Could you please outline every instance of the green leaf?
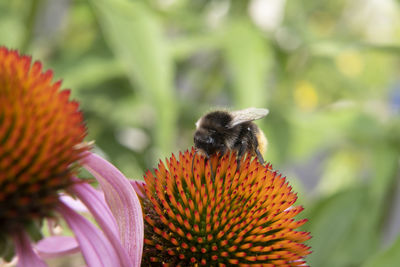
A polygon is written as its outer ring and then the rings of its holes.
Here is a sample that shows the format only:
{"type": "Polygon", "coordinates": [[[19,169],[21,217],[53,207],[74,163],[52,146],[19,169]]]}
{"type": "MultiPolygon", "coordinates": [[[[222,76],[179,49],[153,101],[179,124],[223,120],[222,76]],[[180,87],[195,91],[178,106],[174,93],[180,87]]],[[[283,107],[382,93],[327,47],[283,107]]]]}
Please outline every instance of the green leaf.
{"type": "Polygon", "coordinates": [[[380,144],[375,147],[373,158],[374,164],[375,176],[372,181],[371,188],[371,196],[378,201],[383,207],[387,207],[385,202],[389,196],[387,195],[395,185],[396,187],[397,179],[397,174],[399,170],[398,163],[399,157],[399,153],[395,150],[398,148],[391,147],[387,144],[380,144]]]}
{"type": "Polygon", "coordinates": [[[337,258],[337,253],[342,244],[346,241],[347,236],[351,233],[353,222],[356,221],[358,215],[358,211],[362,208],[364,196],[363,189],[356,189],[337,194],[323,201],[320,201],[310,214],[306,215],[309,220],[304,229],[311,232],[312,238],[309,243],[311,245],[313,253],[307,258],[307,261],[310,266],[324,266],[328,267],[333,266],[338,267],[340,266],[339,262],[346,262],[346,259],[341,258],[337,258]]]}
{"type": "Polygon", "coordinates": [[[104,31],[105,37],[114,53],[124,65],[131,82],[139,88],[143,100],[152,105],[155,116],[154,127],[155,137],[155,147],[160,150],[163,154],[170,153],[175,135],[176,113],[176,108],[175,95],[173,85],[173,66],[163,34],[160,22],[155,15],[146,5],[139,1],[113,0],[92,0],[91,2],[97,12],[101,26],[104,31]]]}
{"type": "Polygon", "coordinates": [[[400,236],[399,236],[392,246],[387,249],[383,251],[378,252],[374,254],[368,259],[367,258],[366,264],[363,265],[363,267],[389,267],[398,266],[400,262],[400,236]]]}
{"type": "Polygon", "coordinates": [[[309,262],[311,266],[326,266],[330,267],[353,266],[360,266],[370,254],[377,250],[382,233],[382,226],[387,218],[388,210],[388,201],[393,193],[390,189],[395,184],[398,164],[398,156],[395,151],[383,145],[375,149],[374,159],[371,164],[371,170],[364,166],[364,170],[371,172],[373,169],[371,180],[368,185],[354,184],[353,187],[338,193],[329,198],[319,202],[310,212],[307,217],[310,225],[306,225],[306,230],[311,232],[313,237],[309,242],[315,252],[309,257],[309,262]]]}

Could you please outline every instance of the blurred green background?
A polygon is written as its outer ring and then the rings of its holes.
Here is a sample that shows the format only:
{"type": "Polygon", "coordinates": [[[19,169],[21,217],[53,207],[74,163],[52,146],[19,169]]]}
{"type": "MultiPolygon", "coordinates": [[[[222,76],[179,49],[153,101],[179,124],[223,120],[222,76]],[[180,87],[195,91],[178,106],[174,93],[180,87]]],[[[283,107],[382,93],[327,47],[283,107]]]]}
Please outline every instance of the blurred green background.
{"type": "Polygon", "coordinates": [[[400,1],[388,0],[309,0],[305,1],[265,0],[141,0],[2,0],[0,4],[0,44],[33,55],[34,59],[42,61],[46,69],[53,68],[56,79],[63,79],[63,88],[71,88],[73,97],[80,102],[89,130],[88,140],[96,140],[96,150],[110,160],[129,177],[140,179],[146,169],[154,167],[158,160],[192,147],[195,121],[204,113],[218,107],[237,109],[253,106],[269,108],[271,113],[258,123],[268,137],[269,147],[265,157],[278,170],[286,175],[299,195],[299,203],[306,208],[302,215],[310,220],[303,228],[313,234],[310,243],[313,253],[306,259],[311,266],[400,266],[400,187],[399,183],[400,119],[400,1]]]}

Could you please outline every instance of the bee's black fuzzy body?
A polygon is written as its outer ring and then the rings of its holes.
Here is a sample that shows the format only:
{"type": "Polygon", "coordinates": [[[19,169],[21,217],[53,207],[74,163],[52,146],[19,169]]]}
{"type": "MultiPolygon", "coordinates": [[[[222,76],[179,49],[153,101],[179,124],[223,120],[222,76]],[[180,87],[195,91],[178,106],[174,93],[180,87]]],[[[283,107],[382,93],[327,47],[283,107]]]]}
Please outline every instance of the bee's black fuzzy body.
{"type": "MultiPolygon", "coordinates": [[[[194,135],[194,143],[197,150],[204,154],[207,158],[218,152],[223,155],[230,150],[236,151],[239,159],[247,152],[251,154],[256,154],[262,164],[264,162],[260,152],[260,143],[263,146],[266,144],[266,140],[263,134],[260,130],[257,125],[252,122],[254,116],[246,114],[247,116],[243,119],[244,112],[255,109],[249,109],[237,112],[217,111],[213,111],[200,118],[196,125],[197,129],[194,135]]],[[[261,146],[261,151],[263,151],[263,147],[261,146]]]]}

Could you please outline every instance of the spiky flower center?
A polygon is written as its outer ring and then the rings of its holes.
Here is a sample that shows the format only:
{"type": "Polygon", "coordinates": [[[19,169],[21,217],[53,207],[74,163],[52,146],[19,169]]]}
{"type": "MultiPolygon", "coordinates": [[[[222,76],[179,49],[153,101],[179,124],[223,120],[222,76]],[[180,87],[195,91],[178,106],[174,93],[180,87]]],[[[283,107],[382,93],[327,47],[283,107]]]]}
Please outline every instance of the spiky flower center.
{"type": "Polygon", "coordinates": [[[263,166],[257,160],[248,155],[241,163],[240,168],[236,171],[236,156],[233,152],[222,157],[213,156],[210,160],[215,168],[213,172],[210,171],[210,162],[199,155],[194,156],[194,151],[179,155],[179,161],[173,156],[165,164],[161,162],[154,173],[147,172],[145,176],[147,198],[143,200],[145,216],[145,242],[143,263],[147,265],[184,266],[228,266],[234,264],[249,265],[292,266],[305,264],[303,257],[309,253],[309,247],[301,243],[310,238],[308,233],[294,230],[306,222],[306,220],[294,221],[294,216],[301,212],[302,207],[292,207],[297,198],[284,178],[272,169],[270,165],[263,166]]]}
{"type": "Polygon", "coordinates": [[[82,116],[78,109],[78,103],[69,100],[69,91],[60,91],[61,82],[52,83],[52,72],[48,71],[43,74],[41,65],[38,61],[31,65],[31,57],[21,56],[15,51],[0,47],[0,234],[12,230],[37,218],[48,216],[57,202],[57,191],[70,185],[73,168],[73,164],[87,148],[83,146],[77,147],[86,135],[86,131],[82,116]]]}

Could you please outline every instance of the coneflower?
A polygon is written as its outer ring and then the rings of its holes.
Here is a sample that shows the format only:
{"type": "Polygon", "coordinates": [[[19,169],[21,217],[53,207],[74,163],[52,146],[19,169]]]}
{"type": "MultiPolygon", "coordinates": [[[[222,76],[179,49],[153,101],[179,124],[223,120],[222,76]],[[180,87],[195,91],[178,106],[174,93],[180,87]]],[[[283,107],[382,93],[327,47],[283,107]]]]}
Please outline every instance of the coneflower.
{"type": "Polygon", "coordinates": [[[261,165],[258,160],[247,155],[240,164],[240,168],[236,171],[236,153],[229,153],[222,157],[216,155],[210,158],[211,164],[193,151],[179,154],[179,160],[173,155],[166,163],[160,162],[157,169],[144,175],[146,184],[135,186],[141,196],[145,219],[145,237],[142,264],[146,266],[228,266],[232,265],[277,266],[305,266],[304,257],[310,253],[310,248],[302,243],[310,238],[309,233],[294,230],[306,222],[306,219],[297,221],[293,218],[304,209],[293,206],[297,198],[285,178],[272,169],[271,165],[261,165]],[[210,166],[215,166],[213,172],[210,171],[210,166]]]}
{"type": "Polygon", "coordinates": [[[41,63],[35,61],[32,65],[30,56],[22,56],[16,52],[0,46],[0,257],[7,259],[13,257],[15,251],[18,257],[18,266],[46,266],[31,245],[31,238],[41,238],[40,224],[43,219],[61,214],[75,233],[80,248],[86,261],[89,266],[139,266],[142,248],[142,218],[139,201],[129,183],[124,176],[102,159],[88,152],[88,146],[83,141],[86,135],[86,128],[77,102],[69,100],[70,91],[60,89],[61,82],[52,82],[53,75],[51,71],[43,72],[41,63]],[[113,207],[121,199],[125,200],[126,206],[121,205],[115,209],[119,216],[113,217],[103,198],[98,198],[91,187],[74,177],[79,161],[83,162],[86,168],[93,172],[103,188],[104,194],[108,199],[117,199],[109,205],[113,207]],[[79,196],[89,209],[108,215],[105,219],[98,215],[94,215],[103,232],[70,208],[61,199],[59,193],[68,191],[79,196]],[[120,234],[116,223],[123,223],[131,229],[127,235],[120,234]],[[126,207],[131,209],[125,212],[126,207]]]}
{"type": "Polygon", "coordinates": [[[51,70],[43,73],[41,63],[35,62],[31,67],[31,57],[20,55],[1,46],[0,51],[0,233],[4,236],[26,227],[38,219],[52,215],[55,206],[58,202],[58,190],[67,188],[71,183],[75,167],[74,163],[82,157],[82,152],[87,151],[87,146],[81,145],[86,134],[86,130],[82,115],[78,108],[78,103],[69,100],[69,91],[60,91],[60,82],[52,83],[53,76],[51,70]]]}

